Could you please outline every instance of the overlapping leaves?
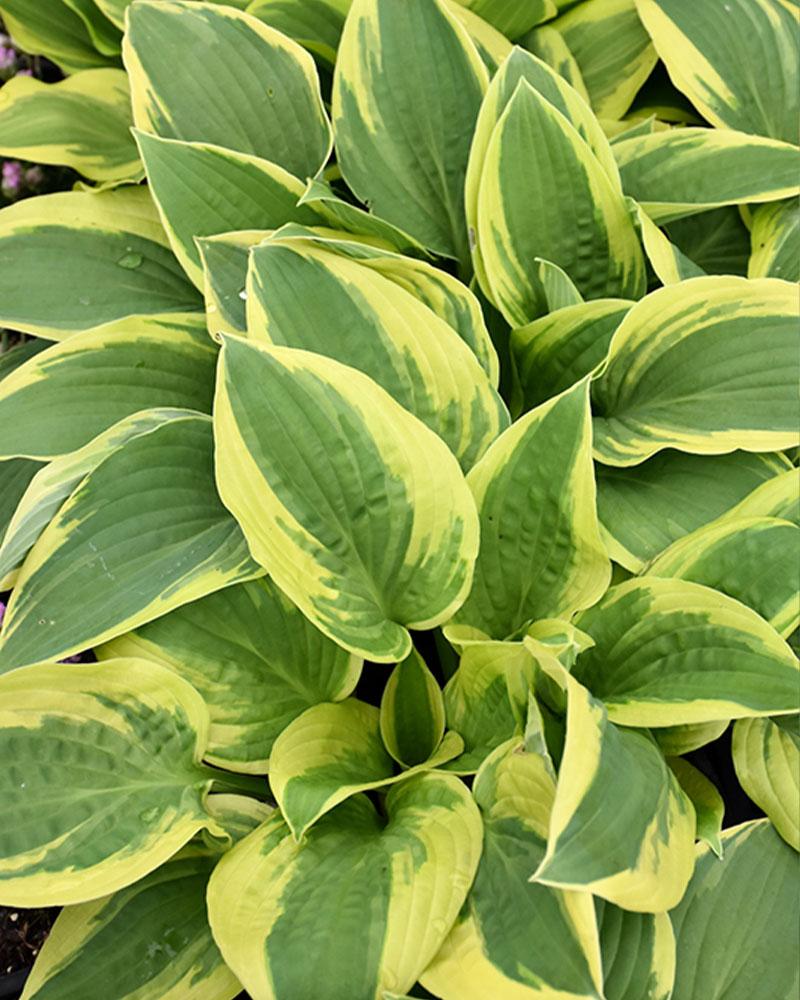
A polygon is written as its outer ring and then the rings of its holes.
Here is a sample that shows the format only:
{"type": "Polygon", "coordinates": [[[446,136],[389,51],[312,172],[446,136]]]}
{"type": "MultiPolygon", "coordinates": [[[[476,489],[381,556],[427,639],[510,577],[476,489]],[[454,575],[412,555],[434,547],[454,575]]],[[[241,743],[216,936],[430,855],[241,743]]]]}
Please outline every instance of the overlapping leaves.
{"type": "Polygon", "coordinates": [[[13,590],[0,639],[0,772],[12,822],[0,836],[0,903],[66,906],[25,990],[28,998],[227,1000],[244,986],[255,1000],[381,1000],[429,991],[445,1000],[564,998],[678,1000],[789,995],[796,902],[787,889],[797,865],[798,665],[791,643],[799,622],[798,385],[796,15],[786,0],[737,0],[701,9],[685,0],[313,0],[187,3],[182,0],[0,0],[11,34],[69,74],[57,85],[19,79],[0,93],[0,152],[73,167],[96,186],[25,201],[0,213],[0,322],[34,338],[0,360],[0,576],[13,590]],[[724,800],[684,755],[716,738],[733,721],[732,757],[741,786],[769,819],[722,831],[724,800]],[[56,663],[93,647],[97,664],[56,663]]]}

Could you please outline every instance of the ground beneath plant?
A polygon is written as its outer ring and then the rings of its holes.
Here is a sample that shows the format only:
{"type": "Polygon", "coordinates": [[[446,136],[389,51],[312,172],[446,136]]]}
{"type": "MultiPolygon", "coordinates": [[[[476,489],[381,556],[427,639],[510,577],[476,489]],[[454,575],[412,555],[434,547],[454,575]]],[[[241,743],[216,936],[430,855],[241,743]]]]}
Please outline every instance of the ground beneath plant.
{"type": "Polygon", "coordinates": [[[32,965],[58,913],[58,908],[27,910],[11,907],[0,907],[0,977],[12,974],[28,968],[32,965]]]}

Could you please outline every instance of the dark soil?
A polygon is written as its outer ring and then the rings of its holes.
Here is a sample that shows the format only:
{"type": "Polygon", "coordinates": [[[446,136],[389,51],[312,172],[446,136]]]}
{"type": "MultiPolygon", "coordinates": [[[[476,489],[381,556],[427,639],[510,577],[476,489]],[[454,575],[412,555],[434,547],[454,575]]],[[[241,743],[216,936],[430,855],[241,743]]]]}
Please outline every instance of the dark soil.
{"type": "Polygon", "coordinates": [[[0,907],[0,978],[30,968],[59,912],[58,908],[31,910],[9,907],[0,907]]]}

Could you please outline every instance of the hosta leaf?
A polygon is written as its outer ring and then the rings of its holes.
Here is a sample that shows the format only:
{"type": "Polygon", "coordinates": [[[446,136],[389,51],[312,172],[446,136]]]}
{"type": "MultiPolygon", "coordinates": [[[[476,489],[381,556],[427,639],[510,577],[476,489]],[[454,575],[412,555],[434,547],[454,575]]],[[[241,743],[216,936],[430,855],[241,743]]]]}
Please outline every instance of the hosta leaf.
{"type": "MultiPolygon", "coordinates": [[[[468,774],[476,772],[487,756],[505,741],[524,732],[528,695],[535,681],[535,661],[522,643],[473,641],[465,644],[458,668],[445,687],[444,698],[448,728],[460,734],[465,744],[463,753],[447,767],[457,773],[468,774]]],[[[447,632],[455,631],[451,625],[447,632]]]]}
{"type": "Polygon", "coordinates": [[[396,226],[338,197],[334,190],[321,179],[308,179],[308,184],[299,203],[310,206],[326,220],[327,225],[364,237],[373,237],[399,253],[408,253],[417,256],[429,256],[428,252],[421,243],[396,226]]]}
{"type": "Polygon", "coordinates": [[[478,199],[478,240],[493,299],[511,326],[523,325],[545,311],[546,301],[535,258],[544,258],[562,267],[585,298],[614,297],[638,297],[644,289],[644,265],[639,243],[621,194],[592,151],[563,114],[522,78],[491,136],[481,175],[478,199]],[[559,162],[559,171],[553,172],[552,163],[559,162]]]}
{"type": "Polygon", "coordinates": [[[644,210],[631,199],[629,204],[638,229],[647,258],[658,280],[664,285],[674,284],[691,278],[703,276],[706,272],[676,246],[660,228],[655,224],[644,210]]]}
{"type": "Polygon", "coordinates": [[[214,487],[211,421],[206,417],[190,416],[173,420],[125,443],[88,474],[39,538],[24,563],[4,621],[0,651],[0,671],[50,658],[67,656],[125,632],[183,604],[238,581],[259,575],[238,526],[221,504],[214,487]]]}
{"type": "Polygon", "coordinates": [[[332,105],[338,161],[347,184],[376,214],[401,227],[432,250],[459,259],[465,266],[469,253],[464,213],[463,188],[471,135],[489,76],[464,26],[437,0],[355,0],[346,21],[335,72],[332,105]]]}
{"type": "MultiPolygon", "coordinates": [[[[693,455],[668,449],[661,452],[634,468],[620,468],[598,465],[596,469],[598,512],[610,557],[633,572],[639,572],[647,562],[676,540],[728,511],[758,487],[786,474],[797,478],[785,456],[755,454],[737,451],[717,456],[693,455]]],[[[787,517],[784,513],[756,511],[763,516],[787,517]]]]}
{"type": "Polygon", "coordinates": [[[261,242],[268,234],[260,230],[244,230],[224,233],[213,237],[196,238],[195,242],[203,270],[203,283],[208,333],[217,341],[225,333],[246,334],[246,283],[250,248],[261,242]]]}
{"type": "Polygon", "coordinates": [[[688,762],[679,757],[673,757],[667,760],[671,769],[677,778],[683,790],[692,802],[696,817],[696,839],[705,841],[717,855],[721,857],[722,847],[720,838],[725,810],[724,802],[717,788],[703,773],[688,762]]]}
{"type": "Polygon", "coordinates": [[[332,67],[334,63],[346,16],[352,0],[253,0],[246,7],[247,13],[257,18],[283,34],[291,38],[332,67]]]}
{"type": "MultiPolygon", "coordinates": [[[[775,517],[790,521],[794,524],[800,526],[800,469],[789,467],[761,483],[725,514],[725,520],[752,517],[775,517]]],[[[788,461],[782,454],[781,459],[788,461]]]]}
{"type": "MultiPolygon", "coordinates": [[[[0,535],[4,545],[8,531],[20,502],[38,473],[44,467],[42,463],[24,458],[22,459],[13,459],[0,462],[0,535]]],[[[8,575],[15,569],[16,559],[12,565],[4,564],[0,572],[0,586],[7,590],[12,584],[12,578],[8,575]]]]}
{"type": "Polygon", "coordinates": [[[637,200],[655,222],[666,222],[709,209],[727,205],[768,202],[793,196],[799,192],[800,150],[787,143],[734,131],[703,128],[682,128],[637,136],[615,143],[613,149],[619,164],[623,187],[627,194],[637,200]]]}
{"type": "Polygon", "coordinates": [[[598,116],[612,119],[621,118],[629,108],[637,92],[655,66],[657,58],[650,39],[638,16],[635,0],[588,0],[575,6],[555,21],[553,27],[560,32],[578,64],[594,110],[598,116]]]}
{"type": "Polygon", "coordinates": [[[798,857],[778,836],[768,821],[759,819],[725,831],[722,838],[724,854],[721,861],[706,847],[699,848],[695,872],[681,904],[670,914],[675,933],[677,949],[676,977],[672,1000],[752,1000],[757,997],[791,998],[797,990],[796,929],[800,916],[797,891],[798,857]]]}
{"type": "Polygon", "coordinates": [[[441,690],[435,678],[418,652],[414,650],[395,667],[384,688],[380,708],[380,732],[384,744],[393,759],[405,767],[412,767],[427,761],[441,743],[445,727],[445,710],[441,690]]]}
{"type": "Polygon", "coordinates": [[[479,630],[487,637],[500,640],[510,638],[533,619],[567,617],[597,600],[607,588],[611,568],[600,538],[596,513],[587,381],[583,382],[524,416],[503,433],[467,477],[476,502],[481,522],[481,543],[471,592],[452,620],[479,630]]]}
{"type": "Polygon", "coordinates": [[[38,0],[34,5],[28,0],[2,0],[0,7],[6,28],[22,51],[46,56],[68,73],[88,68],[113,65],[116,60],[99,52],[91,40],[85,24],[78,14],[61,0],[38,0]]]}
{"type": "Polygon", "coordinates": [[[542,287],[548,311],[552,312],[573,305],[579,304],[584,301],[581,295],[570,278],[562,268],[545,259],[537,259],[538,269],[538,277],[542,287]]]}
{"type": "Polygon", "coordinates": [[[383,787],[404,779],[414,773],[435,768],[457,756],[463,748],[463,741],[453,733],[447,736],[432,756],[408,771],[395,773],[394,763],[381,740],[379,709],[351,697],[340,703],[322,703],[311,707],[286,727],[275,741],[270,762],[270,786],[295,839],[300,841],[319,818],[356,793],[383,787]]]}
{"type": "Polygon", "coordinates": [[[391,280],[391,258],[382,273],[359,261],[307,239],[268,240],[251,252],[247,291],[248,338],[260,342],[313,351],[352,366],[370,376],[396,400],[442,438],[466,469],[472,466],[509,422],[506,408],[484,374],[475,355],[451,327],[408,290],[391,280]]]}
{"type": "Polygon", "coordinates": [[[799,143],[800,90],[797,11],[792,4],[774,0],[726,0],[725,5],[697,5],[688,0],[637,0],[638,11],[674,83],[713,125],[799,143]]]}
{"type": "Polygon", "coordinates": [[[614,726],[604,706],[562,667],[544,668],[567,693],[567,732],[552,811],[546,854],[533,876],[538,881],[568,889],[584,889],[630,911],[659,913],[680,901],[692,872],[695,822],[694,810],[666,764],[660,751],[649,734],[614,726]]]}
{"type": "Polygon", "coordinates": [[[648,566],[646,572],[651,576],[678,578],[696,582],[723,592],[755,610],[785,638],[800,625],[800,596],[797,591],[800,580],[800,527],[786,520],[770,517],[734,518],[724,514],[720,520],[710,523],[678,540],[648,566]]]}
{"type": "Polygon", "coordinates": [[[211,927],[225,959],[254,1000],[291,1000],[316,994],[324,982],[328,1000],[382,1000],[385,991],[407,992],[441,946],[462,905],[477,868],[482,838],[480,815],[466,787],[453,776],[426,773],[391,788],[384,803],[388,826],[364,795],[352,798],[321,819],[298,846],[282,818],[275,816],[224,856],[212,875],[208,896],[211,927]]]}
{"type": "Polygon", "coordinates": [[[300,181],[278,165],[238,152],[203,143],[191,143],[162,138],[137,131],[136,135],[152,193],[174,251],[190,278],[199,289],[204,287],[200,252],[195,239],[246,229],[272,230],[289,221],[314,225],[322,220],[312,208],[296,205],[305,188],[300,181]]]}
{"type": "Polygon", "coordinates": [[[581,654],[572,672],[605,704],[613,721],[626,725],[642,726],[675,725],[796,711],[797,687],[800,669],[788,645],[754,611],[718,592],[688,581],[640,577],[615,586],[596,606],[578,617],[577,626],[591,635],[596,645],[581,654]]]}
{"type": "MultiPolygon", "coordinates": [[[[19,566],[33,545],[64,502],[87,474],[91,472],[107,457],[130,439],[149,432],[169,420],[186,418],[188,411],[177,409],[154,409],[138,412],[119,421],[84,447],[44,465],[34,462],[28,463],[34,467],[35,474],[10,511],[11,516],[0,545],[0,580],[19,566]]],[[[26,464],[25,459],[16,461],[26,464]]]]}
{"type": "Polygon", "coordinates": [[[728,720],[719,720],[711,722],[685,724],[663,727],[652,727],[651,731],[665,755],[675,757],[689,753],[714,741],[725,732],[729,724],[728,720]]]}
{"type": "Polygon", "coordinates": [[[141,166],[130,131],[130,95],[125,73],[115,69],[85,70],[56,84],[46,84],[32,77],[18,76],[7,82],[0,92],[0,154],[36,162],[69,166],[93,180],[108,181],[135,179],[141,176],[141,166]]]}
{"type": "Polygon", "coordinates": [[[121,419],[154,407],[176,407],[211,413],[217,350],[207,335],[202,313],[127,318],[76,335],[37,354],[0,384],[0,418],[6,429],[0,449],[2,457],[23,456],[42,459],[58,457],[82,448],[121,419]]]}
{"type": "Polygon", "coordinates": [[[65,6],[77,13],[84,25],[93,45],[102,54],[118,58],[121,50],[122,32],[102,12],[93,0],[61,0],[65,6]]]}
{"type": "Polygon", "coordinates": [[[800,281],[800,206],[795,198],[756,207],[753,212],[751,232],[752,251],[749,262],[747,276],[751,278],[768,277],[778,277],[790,281],[800,281]]]}
{"type": "Polygon", "coordinates": [[[734,725],[732,748],[734,765],[738,779],[748,796],[765,812],[780,834],[796,851],[800,851],[800,820],[797,809],[798,796],[800,792],[800,717],[795,716],[753,719],[741,719],[734,725]]]}
{"type": "Polygon", "coordinates": [[[484,817],[484,846],[480,865],[466,904],[443,947],[422,977],[423,984],[443,1000],[484,1000],[489,997],[516,1000],[533,1000],[548,995],[564,1000],[601,997],[600,955],[593,903],[589,893],[564,891],[528,881],[544,856],[555,784],[541,755],[528,752],[522,742],[515,740],[502,744],[484,763],[474,783],[474,794],[484,817]]]}
{"type": "Polygon", "coordinates": [[[668,446],[700,454],[719,454],[739,448],[749,451],[766,451],[790,447],[798,442],[796,388],[800,370],[800,357],[797,318],[798,290],[789,283],[774,279],[751,280],[717,276],[694,279],[657,290],[638,302],[623,320],[612,339],[607,366],[594,387],[594,449],[598,460],[616,466],[635,465],[668,446]]]}
{"type": "Polygon", "coordinates": [[[605,359],[612,336],[633,303],[618,299],[599,299],[564,307],[512,331],[510,343],[517,383],[515,390],[516,407],[524,412],[565,391],[595,369],[605,359]]]}
{"type": "Polygon", "coordinates": [[[604,979],[604,995],[607,1000],[670,1000],[675,972],[675,941],[669,917],[664,913],[632,913],[600,899],[595,899],[599,929],[604,979]]]}
{"type": "Polygon", "coordinates": [[[48,662],[0,677],[0,742],[5,766],[2,773],[3,799],[7,820],[0,835],[0,898],[4,905],[45,906],[83,902],[132,884],[164,862],[202,828],[223,833],[203,806],[212,773],[199,767],[208,731],[208,713],[199,695],[186,682],[161,666],[125,658],[107,664],[62,665],[48,662]]]}
{"type": "Polygon", "coordinates": [[[202,301],[187,279],[170,249],[148,191],[143,186],[95,193],[73,191],[22,200],[0,211],[0,321],[3,325],[54,340],[126,316],[190,311],[202,307],[202,301]]]}
{"type": "Polygon", "coordinates": [[[134,121],[138,128],[165,138],[209,144],[268,160],[300,178],[316,174],[328,158],[332,142],[330,126],[321,101],[317,72],[312,59],[299,45],[254,17],[229,7],[169,0],[141,1],[130,8],[123,52],[132,90],[134,121]],[[175,59],[175,52],[202,52],[202,73],[193,59],[175,59]]]}
{"type": "MultiPolygon", "coordinates": [[[[695,264],[708,274],[734,274],[744,276],[747,272],[747,260],[750,248],[750,235],[737,206],[728,206],[675,220],[667,225],[666,230],[668,236],[695,264]]],[[[765,210],[770,206],[755,206],[756,213],[765,210]]]]}
{"type": "Polygon", "coordinates": [[[457,0],[443,0],[445,6],[461,23],[467,30],[469,35],[488,71],[490,76],[494,74],[512,50],[512,45],[506,36],[496,29],[493,25],[457,0]]]}
{"type": "Polygon", "coordinates": [[[490,84],[480,109],[472,142],[465,181],[465,207],[473,261],[478,279],[486,295],[492,298],[491,284],[486,273],[479,236],[479,190],[488,148],[498,121],[514,95],[520,81],[524,79],[546,100],[565,116],[591,148],[617,188],[621,189],[616,162],[607,140],[590,109],[578,93],[553,69],[540,59],[516,46],[505,60],[490,84]]]}
{"type": "Polygon", "coordinates": [[[225,502],[240,522],[254,554],[280,587],[321,630],[347,649],[373,660],[395,662],[410,653],[411,641],[406,628],[430,628],[450,618],[469,590],[478,544],[478,516],[457,462],[443,442],[364,374],[319,355],[287,348],[264,349],[233,338],[226,338],[219,370],[215,414],[218,486],[225,502]]]}
{"type": "Polygon", "coordinates": [[[556,16],[558,9],[553,0],[458,0],[467,8],[491,24],[509,39],[517,39],[538,24],[556,16]]]}
{"type": "Polygon", "coordinates": [[[64,1000],[82,1000],[101,991],[105,1000],[234,1000],[242,987],[224,963],[211,935],[205,908],[205,894],[209,877],[218,857],[189,848],[140,881],[112,895],[62,910],[48,936],[24,989],[24,1000],[45,1000],[57,996],[64,1000]]]}
{"type": "Polygon", "coordinates": [[[320,702],[341,700],[351,694],[361,671],[361,662],[323,636],[267,578],[233,586],[185,605],[104,645],[98,652],[100,658],[132,655],[162,663],[181,675],[199,691],[209,707],[211,720],[206,759],[229,770],[265,773],[273,743],[283,729],[309,707],[320,702]]]}
{"type": "Polygon", "coordinates": [[[588,106],[590,103],[590,97],[576,59],[560,32],[550,24],[537,27],[523,39],[521,44],[553,69],[577,91],[588,106]]]}

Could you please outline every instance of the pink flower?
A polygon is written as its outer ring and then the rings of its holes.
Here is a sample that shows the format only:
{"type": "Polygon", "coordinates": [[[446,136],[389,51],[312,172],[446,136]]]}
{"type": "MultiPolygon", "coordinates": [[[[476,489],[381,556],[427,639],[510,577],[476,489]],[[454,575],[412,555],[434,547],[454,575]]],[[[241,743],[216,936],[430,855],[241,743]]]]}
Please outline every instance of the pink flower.
{"type": "Polygon", "coordinates": [[[15,65],[17,57],[16,49],[6,46],[0,46],[0,70],[3,70],[11,68],[15,65]]]}
{"type": "Polygon", "coordinates": [[[6,604],[0,600],[0,625],[2,625],[6,610],[6,604]]]}
{"type": "Polygon", "coordinates": [[[24,68],[17,71],[16,76],[22,76],[33,77],[33,71],[29,68],[24,68]]]}
{"type": "Polygon", "coordinates": [[[23,169],[21,164],[17,161],[10,160],[3,163],[2,168],[2,190],[8,195],[15,195],[20,191],[23,181],[23,169]]]}

